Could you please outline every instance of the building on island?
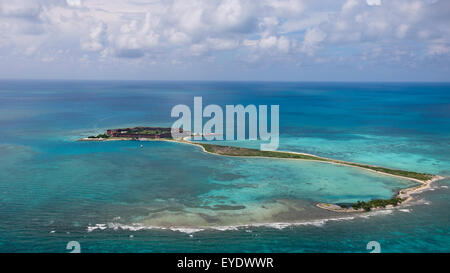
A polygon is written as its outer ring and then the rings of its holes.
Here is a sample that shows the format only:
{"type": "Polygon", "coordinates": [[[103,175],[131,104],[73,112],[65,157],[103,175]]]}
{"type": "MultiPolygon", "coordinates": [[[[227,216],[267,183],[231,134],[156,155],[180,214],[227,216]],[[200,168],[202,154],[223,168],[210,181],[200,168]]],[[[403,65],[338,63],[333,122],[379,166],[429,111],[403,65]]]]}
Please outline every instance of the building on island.
{"type": "MultiPolygon", "coordinates": [[[[107,130],[106,134],[110,137],[127,138],[139,139],[142,138],[153,139],[168,138],[172,138],[172,128],[150,127],[135,127],[133,128],[129,128],[113,129],[107,130]]],[[[183,129],[180,128],[178,132],[183,133],[183,129]]]]}

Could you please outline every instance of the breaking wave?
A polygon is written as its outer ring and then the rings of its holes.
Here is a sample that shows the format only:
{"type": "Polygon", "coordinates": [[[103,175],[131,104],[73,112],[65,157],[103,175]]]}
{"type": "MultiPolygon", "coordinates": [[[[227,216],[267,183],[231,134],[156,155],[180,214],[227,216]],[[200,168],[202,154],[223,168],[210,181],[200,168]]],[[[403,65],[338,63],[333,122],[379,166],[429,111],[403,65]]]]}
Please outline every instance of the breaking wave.
{"type": "Polygon", "coordinates": [[[264,223],[260,223],[240,225],[215,226],[193,227],[171,227],[153,226],[145,225],[140,223],[126,224],[112,222],[104,224],[91,225],[87,227],[87,231],[90,232],[98,230],[104,230],[108,229],[113,230],[126,230],[130,231],[153,230],[167,230],[189,234],[210,230],[221,231],[230,231],[245,230],[249,228],[258,228],[263,227],[277,229],[281,230],[286,228],[300,226],[310,226],[321,227],[330,222],[336,222],[353,220],[359,218],[367,218],[384,215],[389,215],[397,210],[403,212],[410,212],[410,209],[389,209],[385,210],[381,210],[343,217],[336,217],[330,218],[296,222],[284,222],[264,223]]]}

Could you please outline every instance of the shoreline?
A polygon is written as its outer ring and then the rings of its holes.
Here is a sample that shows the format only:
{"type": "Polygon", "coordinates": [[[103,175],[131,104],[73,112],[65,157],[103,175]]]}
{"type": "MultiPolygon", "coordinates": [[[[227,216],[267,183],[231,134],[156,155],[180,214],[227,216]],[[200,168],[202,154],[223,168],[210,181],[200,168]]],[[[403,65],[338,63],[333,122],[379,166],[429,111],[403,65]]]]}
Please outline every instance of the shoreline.
{"type": "MultiPolygon", "coordinates": [[[[399,190],[397,194],[393,197],[404,199],[399,205],[395,206],[389,205],[385,207],[376,207],[371,209],[370,211],[382,210],[386,209],[390,209],[401,206],[414,200],[413,194],[418,194],[430,188],[432,183],[446,178],[441,176],[440,176],[436,176],[429,180],[425,181],[419,181],[420,185],[407,188],[399,190]]],[[[358,212],[366,212],[364,209],[344,208],[334,204],[324,203],[322,202],[315,205],[318,207],[327,210],[335,212],[353,213],[358,212]]],[[[414,181],[419,182],[413,179],[411,179],[414,181]]],[[[409,178],[404,178],[407,179],[409,178]]]]}
{"type": "MultiPolygon", "coordinates": [[[[430,188],[433,182],[441,180],[445,178],[445,177],[434,175],[431,179],[424,181],[418,179],[402,176],[387,173],[369,169],[362,167],[345,163],[353,163],[355,162],[343,161],[338,162],[332,161],[322,161],[306,159],[284,158],[277,158],[275,159],[298,160],[313,161],[344,166],[357,168],[376,173],[389,176],[394,177],[405,179],[419,183],[420,185],[407,188],[399,190],[395,197],[399,198],[404,199],[398,207],[415,199],[411,195],[416,193],[416,194],[430,188]]],[[[321,202],[316,204],[316,207],[327,210],[335,212],[345,212],[349,213],[354,212],[367,212],[362,209],[356,210],[352,208],[344,208],[339,206],[335,204],[330,204],[321,202]]],[[[204,146],[194,142],[184,139],[181,141],[172,141],[170,142],[184,143],[196,146],[201,148],[203,152],[210,154],[222,156],[237,157],[253,157],[251,156],[235,156],[223,155],[207,151],[204,146]]],[[[282,151],[278,151],[276,152],[304,155],[312,156],[324,159],[330,159],[310,154],[296,152],[282,151]]],[[[390,206],[373,208],[372,207],[371,211],[387,209],[391,209],[395,206],[389,205],[390,206]]],[[[259,156],[254,158],[260,158],[273,159],[273,157],[265,157],[259,156]]],[[[370,166],[377,167],[374,165],[368,165],[370,166]]]]}
{"type": "MultiPolygon", "coordinates": [[[[312,154],[286,151],[275,151],[275,153],[296,155],[316,158],[318,159],[296,158],[291,158],[245,155],[230,155],[211,152],[206,149],[202,144],[188,140],[191,136],[187,136],[180,140],[159,138],[161,139],[140,139],[134,141],[161,141],[185,144],[196,146],[201,148],[204,153],[220,156],[250,158],[280,159],[291,160],[299,160],[312,161],[338,165],[357,168],[376,173],[413,181],[420,184],[420,185],[398,190],[397,194],[393,196],[402,199],[402,202],[396,206],[390,205],[383,207],[373,207],[370,211],[389,209],[400,206],[413,200],[414,200],[413,194],[416,194],[430,188],[432,183],[446,178],[445,177],[430,174],[430,178],[426,180],[422,180],[412,177],[397,175],[369,168],[382,168],[378,166],[367,164],[361,164],[353,162],[340,160],[317,156],[312,154]]],[[[316,207],[330,211],[343,213],[368,212],[363,209],[345,208],[335,204],[330,204],[321,202],[316,204],[316,207]]],[[[111,141],[132,141],[135,139],[127,138],[81,138],[76,141],[96,142],[111,141]]],[[[216,144],[209,144],[207,145],[221,146],[216,144]]],[[[395,169],[383,168],[389,170],[393,170],[395,169]]]]}

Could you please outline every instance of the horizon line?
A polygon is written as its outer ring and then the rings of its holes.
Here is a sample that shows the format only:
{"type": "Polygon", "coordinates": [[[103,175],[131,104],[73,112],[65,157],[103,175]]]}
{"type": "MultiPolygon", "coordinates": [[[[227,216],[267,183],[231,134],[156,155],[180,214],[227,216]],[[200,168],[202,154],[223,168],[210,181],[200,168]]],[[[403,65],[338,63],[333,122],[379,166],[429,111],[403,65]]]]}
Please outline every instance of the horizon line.
{"type": "Polygon", "coordinates": [[[40,79],[32,78],[0,78],[0,81],[58,81],[89,82],[87,81],[96,82],[211,82],[234,83],[435,83],[450,84],[450,81],[401,81],[403,80],[395,81],[372,80],[370,81],[346,80],[319,81],[321,80],[301,80],[297,81],[293,80],[213,80],[186,79],[182,80],[178,79],[171,80],[163,79],[165,80],[145,79],[77,79],[70,79],[66,78],[58,79],[44,78],[40,79]]]}

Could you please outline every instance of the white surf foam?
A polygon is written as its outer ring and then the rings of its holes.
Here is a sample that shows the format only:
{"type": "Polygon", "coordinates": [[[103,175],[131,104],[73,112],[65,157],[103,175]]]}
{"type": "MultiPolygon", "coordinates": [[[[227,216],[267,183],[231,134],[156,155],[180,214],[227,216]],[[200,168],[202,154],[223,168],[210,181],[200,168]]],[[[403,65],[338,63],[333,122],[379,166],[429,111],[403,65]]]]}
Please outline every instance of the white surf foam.
{"type": "MultiPolygon", "coordinates": [[[[357,218],[368,218],[373,216],[386,215],[391,214],[394,210],[379,210],[350,216],[321,219],[295,222],[284,222],[262,223],[258,223],[242,225],[213,226],[195,227],[172,227],[146,226],[140,223],[126,224],[116,223],[98,224],[87,227],[87,231],[90,232],[97,230],[105,230],[105,229],[134,231],[147,230],[169,230],[182,233],[191,234],[207,230],[224,231],[230,231],[243,230],[247,232],[253,232],[248,228],[255,227],[264,227],[277,229],[281,230],[289,227],[302,226],[312,226],[321,227],[325,225],[326,223],[334,221],[336,222],[353,220],[357,218]]],[[[401,211],[409,212],[408,208],[401,211]]]]}
{"type": "MultiPolygon", "coordinates": [[[[242,230],[246,232],[253,232],[248,228],[257,227],[264,227],[277,229],[281,230],[286,228],[298,226],[310,226],[321,227],[330,222],[348,221],[360,218],[366,219],[371,217],[389,215],[396,211],[408,213],[412,210],[408,208],[394,208],[392,209],[387,209],[361,213],[356,213],[349,216],[328,218],[322,219],[304,221],[292,222],[284,222],[260,223],[237,225],[213,226],[188,227],[176,226],[169,227],[153,226],[149,226],[139,223],[125,224],[114,222],[103,224],[98,224],[87,227],[87,231],[91,232],[95,230],[105,230],[105,229],[134,231],[147,230],[167,230],[189,234],[191,234],[207,230],[224,231],[231,231],[242,230]]],[[[429,202],[423,199],[418,200],[414,202],[416,203],[429,204],[429,202]]]]}

